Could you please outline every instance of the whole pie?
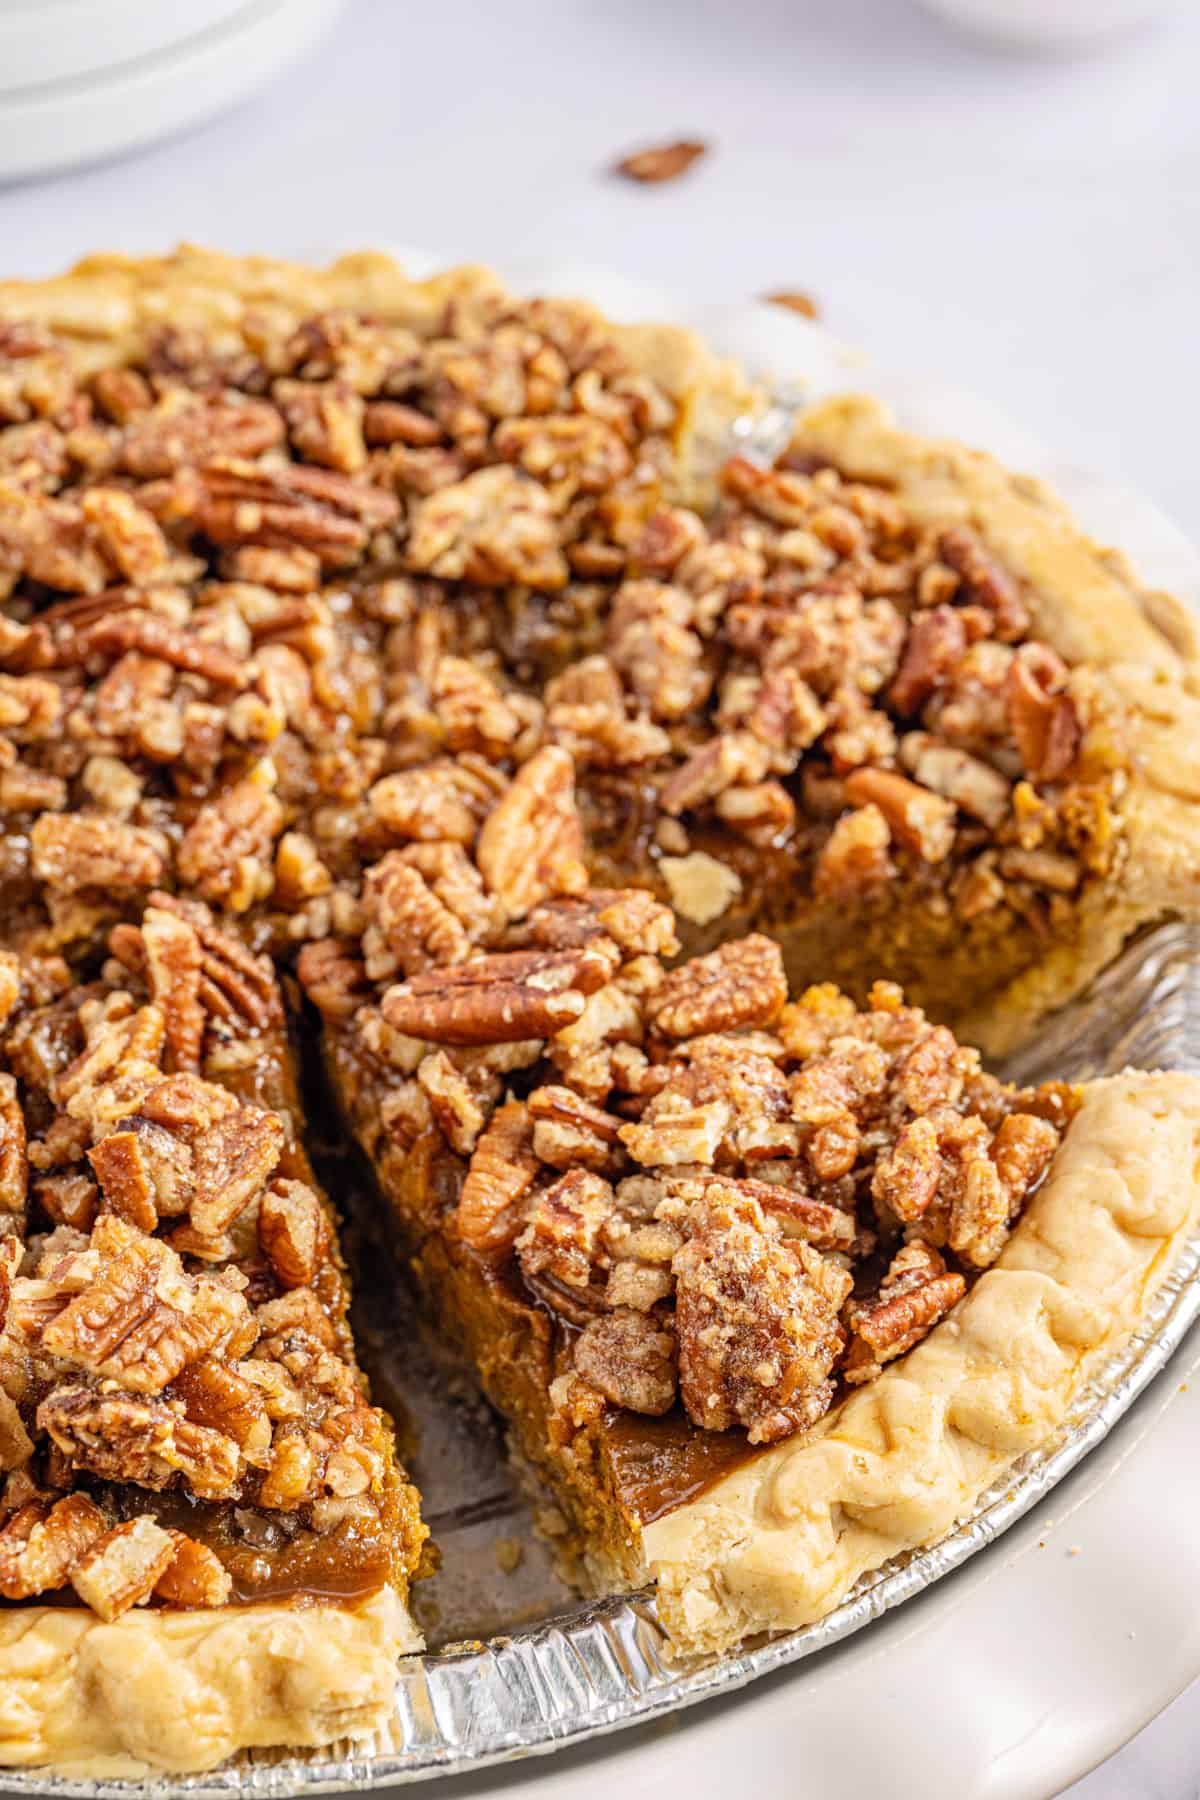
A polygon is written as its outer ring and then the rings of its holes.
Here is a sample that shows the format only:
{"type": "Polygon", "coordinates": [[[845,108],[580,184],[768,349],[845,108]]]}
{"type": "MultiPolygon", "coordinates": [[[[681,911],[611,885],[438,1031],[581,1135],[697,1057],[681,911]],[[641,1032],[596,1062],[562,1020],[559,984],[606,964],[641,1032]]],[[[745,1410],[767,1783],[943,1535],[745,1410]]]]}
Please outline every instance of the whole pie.
{"type": "Polygon", "coordinates": [[[736,454],[760,398],[681,329],[614,326],[583,304],[519,299],[475,268],[412,283],[384,256],[353,255],[322,271],[185,249],[160,262],[94,257],[60,280],[0,286],[0,1762],[115,1774],[204,1768],[241,1749],[366,1737],[388,1718],[396,1655],[421,1645],[405,1602],[428,1557],[417,1497],[355,1359],[338,1218],[309,1164],[320,1078],[368,1159],[398,1254],[410,1260],[432,1325],[464,1351],[556,1505],[557,1543],[587,1590],[656,1585],[659,1618],[681,1652],[714,1651],[825,1615],[864,1573],[943,1534],[1017,1458],[1047,1441],[1094,1364],[1128,1337],[1197,1221],[1200,1081],[1175,1073],[1016,1089],[980,1063],[1028,1038],[1144,925],[1200,911],[1199,667],[1191,615],[1085,538],[1045,490],[960,447],[912,438],[863,398],[815,406],[771,467],[736,454]]]}

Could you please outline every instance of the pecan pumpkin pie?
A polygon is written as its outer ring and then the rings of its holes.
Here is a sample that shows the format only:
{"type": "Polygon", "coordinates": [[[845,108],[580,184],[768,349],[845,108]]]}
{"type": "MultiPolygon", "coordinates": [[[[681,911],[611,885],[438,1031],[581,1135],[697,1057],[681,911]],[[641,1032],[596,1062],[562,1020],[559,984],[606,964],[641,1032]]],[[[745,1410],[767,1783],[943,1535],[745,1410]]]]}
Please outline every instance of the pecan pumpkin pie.
{"type": "Polygon", "coordinates": [[[726,454],[757,396],[682,330],[617,327],[581,304],[516,298],[479,269],[412,283],[384,256],[351,256],[322,271],[185,249],[159,262],[93,257],[57,282],[0,283],[0,895],[5,949],[0,1264],[0,1762],[199,1768],[238,1748],[362,1735],[387,1715],[393,1654],[417,1641],[402,1604],[422,1551],[416,1501],[356,1370],[334,1221],[309,1169],[281,996],[320,1014],[320,1055],[438,1325],[461,1344],[558,1504],[565,1551],[590,1587],[656,1581],[661,1618],[680,1648],[709,1650],[821,1616],[864,1571],[941,1533],[1019,1455],[1047,1439],[1096,1358],[1126,1337],[1195,1221],[1200,1085],[1174,1074],[1016,1092],[987,1074],[963,1037],[996,1051],[1027,1037],[1144,923],[1198,909],[1197,650],[1188,613],[1085,539],[1047,493],[975,454],[906,436],[867,400],[814,408],[772,468],[726,454]]]}

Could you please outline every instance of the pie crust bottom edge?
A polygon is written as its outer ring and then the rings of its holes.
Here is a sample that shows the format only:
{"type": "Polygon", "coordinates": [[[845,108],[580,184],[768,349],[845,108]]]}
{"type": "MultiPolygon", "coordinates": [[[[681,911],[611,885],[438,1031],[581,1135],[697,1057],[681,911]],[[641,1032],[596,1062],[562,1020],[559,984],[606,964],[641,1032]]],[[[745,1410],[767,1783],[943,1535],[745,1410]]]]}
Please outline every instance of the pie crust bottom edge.
{"type": "Polygon", "coordinates": [[[829,1415],[811,1435],[764,1452],[693,1500],[644,1527],[642,1543],[647,1575],[657,1584],[658,1612],[677,1652],[717,1653],[755,1633],[796,1629],[831,1613],[862,1575],[944,1536],[1020,1456],[1047,1444],[1089,1374],[1130,1336],[1200,1216],[1200,1079],[1185,1074],[1129,1072],[1091,1085],[1051,1170],[998,1261],[925,1341],[829,1415]]]}
{"type": "Polygon", "coordinates": [[[79,1607],[31,1606],[0,1613],[0,1767],[47,1767],[64,1776],[134,1780],[167,1772],[188,1774],[211,1768],[241,1750],[283,1746],[302,1748],[364,1738],[385,1723],[393,1705],[397,1656],[422,1648],[421,1635],[395,1591],[387,1588],[354,1606],[265,1604],[186,1612],[132,1610],[110,1624],[79,1607]]]}

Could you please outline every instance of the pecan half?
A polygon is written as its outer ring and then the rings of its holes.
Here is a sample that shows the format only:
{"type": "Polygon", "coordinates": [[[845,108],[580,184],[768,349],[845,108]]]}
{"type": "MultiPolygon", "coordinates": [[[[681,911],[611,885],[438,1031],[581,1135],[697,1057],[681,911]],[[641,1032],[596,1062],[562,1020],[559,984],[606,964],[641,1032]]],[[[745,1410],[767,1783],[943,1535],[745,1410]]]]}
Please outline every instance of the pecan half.
{"type": "Polygon", "coordinates": [[[678,178],[706,153],[708,147],[703,141],[695,139],[683,139],[629,153],[614,165],[614,172],[622,177],[644,184],[657,184],[678,178]]]}
{"type": "Polygon", "coordinates": [[[483,956],[454,967],[420,974],[386,992],[381,1007],[386,1022],[406,1035],[438,1043],[465,1046],[508,1043],[552,1036],[582,1014],[585,996],[600,988],[616,966],[615,946],[603,938],[579,949],[558,952],[520,951],[483,956]]]}
{"type": "Polygon", "coordinates": [[[787,986],[780,949],[770,940],[757,934],[726,944],[706,956],[697,957],[670,972],[648,1004],[648,1016],[656,1030],[674,1039],[690,1038],[702,1034],[770,1024],[787,1000],[787,986]]]}
{"type": "Polygon", "coordinates": [[[552,895],[582,893],[587,885],[582,824],[575,806],[574,765],[566,750],[547,745],[525,764],[484,823],[478,840],[477,863],[488,889],[497,896],[510,918],[521,918],[552,895]]]}

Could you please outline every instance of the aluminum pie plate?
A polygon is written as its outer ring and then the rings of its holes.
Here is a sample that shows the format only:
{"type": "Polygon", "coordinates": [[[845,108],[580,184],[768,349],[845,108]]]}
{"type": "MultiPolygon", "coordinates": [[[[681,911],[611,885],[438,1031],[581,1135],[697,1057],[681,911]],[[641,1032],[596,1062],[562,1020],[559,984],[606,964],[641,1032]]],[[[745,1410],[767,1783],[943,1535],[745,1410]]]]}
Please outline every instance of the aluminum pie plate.
{"type": "MultiPolygon", "coordinates": [[[[306,1752],[250,1752],[207,1774],[133,1782],[63,1778],[34,1771],[0,1771],[7,1792],[128,1800],[132,1794],[201,1797],[250,1792],[274,1796],[381,1787],[551,1752],[731,1692],[771,1672],[823,1652],[965,1563],[1043,1499],[1104,1437],[1166,1364],[1200,1313],[1200,1231],[1187,1243],[1136,1334],[1084,1387],[1053,1440],[1021,1460],[940,1541],[864,1577],[840,1607],[816,1625],[752,1644],[736,1655],[700,1660],[673,1657],[648,1592],[584,1605],[559,1581],[548,1544],[534,1529],[533,1506],[505,1453],[501,1430],[459,1367],[422,1337],[413,1299],[396,1272],[361,1171],[333,1135],[321,1173],[349,1221],[351,1265],[361,1271],[354,1321],[376,1396],[398,1416],[407,1463],[422,1492],[425,1516],[443,1555],[442,1569],[414,1593],[414,1608],[431,1651],[399,1661],[394,1716],[375,1739],[306,1752]]],[[[1200,1072],[1200,927],[1169,924],[1147,933],[1001,1072],[1018,1082],[1108,1075],[1129,1066],[1200,1072]]],[[[1198,594],[1197,560],[1164,520],[1142,501],[1104,489],[1109,530],[1124,522],[1126,548],[1176,575],[1176,591],[1198,594]]],[[[741,453],[769,455],[784,405],[737,434],[741,453]]],[[[808,392],[846,383],[843,364],[839,382],[809,379],[808,392]]],[[[727,347],[746,354],[745,332],[727,347]]],[[[809,340],[823,358],[822,333],[809,340]]]]}

